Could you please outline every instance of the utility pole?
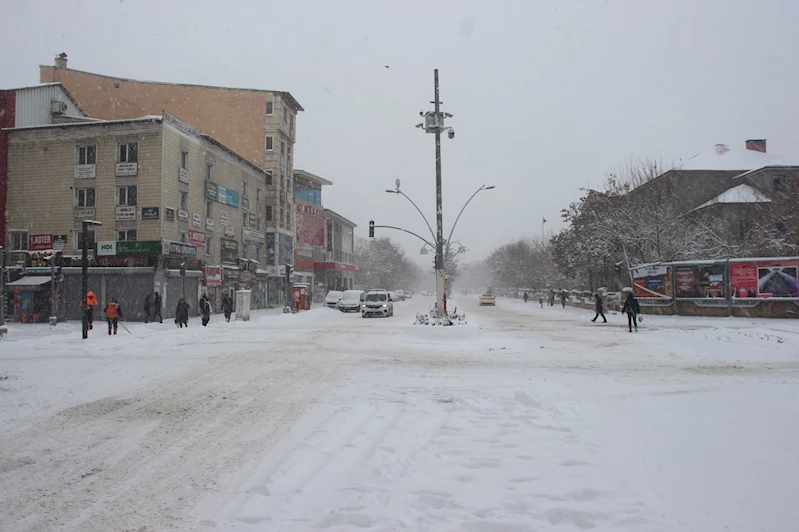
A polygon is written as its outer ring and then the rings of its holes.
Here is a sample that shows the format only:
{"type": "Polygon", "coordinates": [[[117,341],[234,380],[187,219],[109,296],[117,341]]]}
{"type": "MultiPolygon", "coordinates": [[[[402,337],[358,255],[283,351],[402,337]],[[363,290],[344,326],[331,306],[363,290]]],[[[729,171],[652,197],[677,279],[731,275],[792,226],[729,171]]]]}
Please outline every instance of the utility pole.
{"type": "Polygon", "coordinates": [[[5,282],[4,259],[4,248],[0,245],[0,326],[5,325],[5,282]]]}
{"type": "MultiPolygon", "coordinates": [[[[442,179],[441,158],[441,128],[440,126],[435,129],[436,171],[436,263],[435,267],[436,271],[437,291],[437,308],[446,315],[445,283],[444,274],[443,235],[442,179]]],[[[439,86],[439,76],[438,69],[434,69],[434,111],[437,118],[441,118],[440,111],[439,86]]]]}

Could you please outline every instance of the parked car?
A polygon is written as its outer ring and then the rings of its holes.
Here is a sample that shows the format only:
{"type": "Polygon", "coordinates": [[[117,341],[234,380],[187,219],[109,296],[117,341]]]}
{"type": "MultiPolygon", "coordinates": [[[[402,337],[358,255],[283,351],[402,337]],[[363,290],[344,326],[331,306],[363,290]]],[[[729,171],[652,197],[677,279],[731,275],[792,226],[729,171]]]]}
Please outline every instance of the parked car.
{"type": "Polygon", "coordinates": [[[398,290],[394,292],[394,296],[392,296],[396,298],[396,301],[403,301],[406,299],[405,292],[402,290],[398,290]]]}
{"type": "Polygon", "coordinates": [[[343,312],[358,312],[364,299],[364,292],[361,290],[346,290],[342,295],[338,302],[337,308],[343,312]]]}
{"type": "Polygon", "coordinates": [[[488,305],[493,306],[495,306],[496,302],[495,297],[493,294],[489,293],[484,293],[486,294],[481,295],[479,299],[479,304],[482,306],[488,305]]]}
{"type": "Polygon", "coordinates": [[[361,306],[361,313],[363,318],[375,315],[386,317],[390,317],[393,316],[393,302],[390,293],[386,291],[371,291],[366,293],[364,300],[361,306]]]}
{"type": "Polygon", "coordinates": [[[341,297],[342,297],[343,291],[329,291],[325,298],[325,305],[331,308],[336,308],[341,297]]]}

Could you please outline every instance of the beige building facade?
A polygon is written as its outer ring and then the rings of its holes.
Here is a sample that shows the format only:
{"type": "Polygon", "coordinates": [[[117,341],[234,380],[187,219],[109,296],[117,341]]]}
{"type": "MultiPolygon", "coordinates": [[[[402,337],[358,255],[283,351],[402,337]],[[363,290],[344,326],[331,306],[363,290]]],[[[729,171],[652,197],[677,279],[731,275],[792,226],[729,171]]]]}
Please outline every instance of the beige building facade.
{"type": "Polygon", "coordinates": [[[195,311],[200,290],[209,292],[217,309],[221,295],[243,287],[252,290],[254,307],[265,307],[269,273],[278,274],[277,256],[267,251],[266,214],[270,174],[207,134],[165,111],[161,116],[148,116],[140,119],[75,123],[8,130],[8,197],[7,214],[8,240],[20,244],[12,253],[12,260],[19,260],[36,242],[49,242],[63,253],[65,317],[74,318],[80,297],[76,296],[82,220],[89,219],[103,223],[92,231],[88,244],[92,247],[91,288],[102,297],[117,296],[135,320],[147,293],[157,290],[164,296],[164,316],[169,316],[188,283],[186,296],[195,311]],[[182,266],[187,270],[185,278],[179,273],[182,266]]]}

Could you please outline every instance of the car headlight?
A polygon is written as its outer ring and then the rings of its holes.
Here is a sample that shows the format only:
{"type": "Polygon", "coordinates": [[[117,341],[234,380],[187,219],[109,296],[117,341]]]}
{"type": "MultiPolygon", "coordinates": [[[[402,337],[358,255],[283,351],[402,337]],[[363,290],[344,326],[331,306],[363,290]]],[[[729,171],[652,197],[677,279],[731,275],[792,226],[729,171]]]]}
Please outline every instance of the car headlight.
{"type": "Polygon", "coordinates": [[[383,308],[387,307],[387,304],[383,304],[382,307],[385,307],[383,308]]]}

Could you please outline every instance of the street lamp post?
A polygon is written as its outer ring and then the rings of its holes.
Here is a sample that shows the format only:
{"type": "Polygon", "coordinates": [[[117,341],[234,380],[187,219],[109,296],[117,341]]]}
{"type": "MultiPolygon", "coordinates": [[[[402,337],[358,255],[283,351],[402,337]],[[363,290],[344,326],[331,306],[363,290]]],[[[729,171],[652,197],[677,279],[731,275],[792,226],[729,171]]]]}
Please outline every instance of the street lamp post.
{"type": "Polygon", "coordinates": [[[88,225],[101,226],[102,222],[91,220],[82,220],[82,259],[81,263],[82,273],[82,335],[83,339],[88,339],[88,306],[87,302],[88,284],[88,225]]]}

